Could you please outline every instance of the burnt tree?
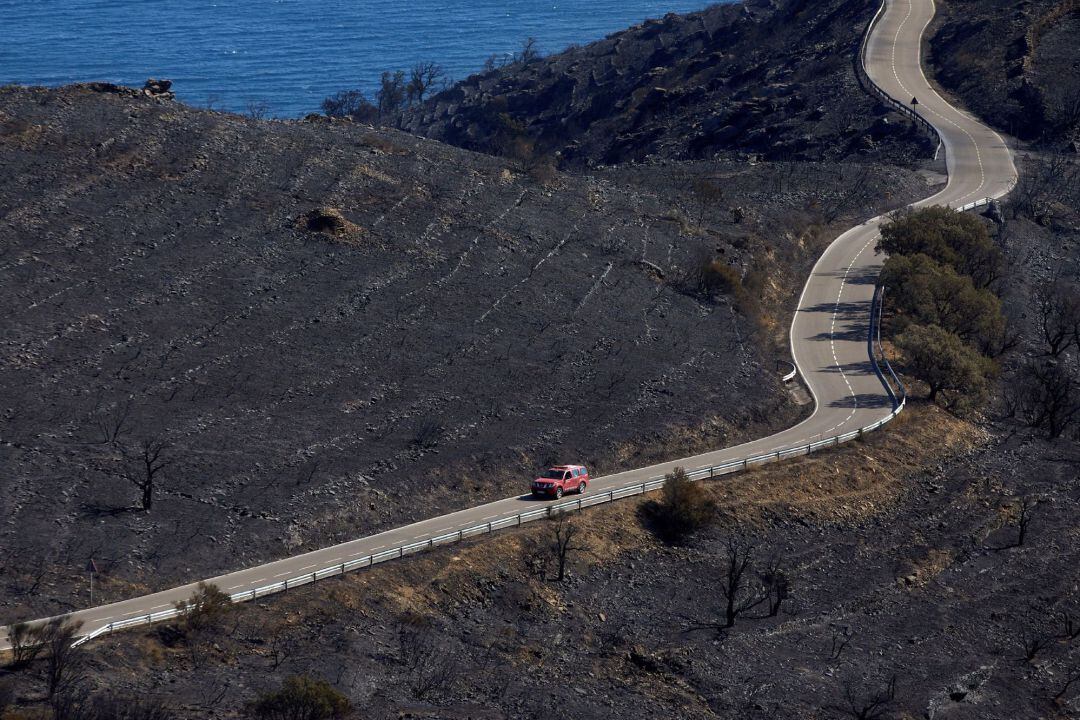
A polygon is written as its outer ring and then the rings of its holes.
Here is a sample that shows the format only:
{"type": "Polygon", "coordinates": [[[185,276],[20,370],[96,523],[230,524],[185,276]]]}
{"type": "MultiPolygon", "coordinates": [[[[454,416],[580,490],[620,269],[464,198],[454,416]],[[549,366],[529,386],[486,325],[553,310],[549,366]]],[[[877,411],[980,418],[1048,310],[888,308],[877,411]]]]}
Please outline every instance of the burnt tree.
{"type": "Polygon", "coordinates": [[[141,506],[143,510],[150,510],[152,506],[156,481],[159,475],[172,461],[162,456],[169,448],[167,443],[159,439],[144,439],[140,445],[137,452],[123,450],[124,464],[121,473],[123,477],[140,491],[141,506]]]}
{"type": "Polygon", "coordinates": [[[760,605],[769,599],[769,595],[760,588],[753,585],[750,580],[753,576],[751,569],[754,546],[736,537],[730,537],[726,545],[724,574],[721,580],[720,591],[725,601],[723,630],[734,626],[738,617],[744,613],[760,605]]]}
{"type": "Polygon", "coordinates": [[[565,512],[561,512],[551,518],[550,550],[556,562],[557,568],[556,580],[560,581],[564,580],[567,563],[570,553],[578,551],[584,548],[576,542],[579,534],[579,526],[570,519],[565,512]]]}

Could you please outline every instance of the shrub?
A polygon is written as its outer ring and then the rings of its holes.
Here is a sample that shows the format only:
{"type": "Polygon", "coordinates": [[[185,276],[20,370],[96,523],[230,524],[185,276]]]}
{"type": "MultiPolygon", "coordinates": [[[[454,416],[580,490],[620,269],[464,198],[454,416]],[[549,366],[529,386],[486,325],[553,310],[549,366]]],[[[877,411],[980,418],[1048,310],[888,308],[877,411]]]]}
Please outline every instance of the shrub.
{"type": "Polygon", "coordinates": [[[230,597],[213,584],[200,582],[196,590],[189,599],[180,601],[175,604],[176,609],[183,614],[182,621],[184,629],[192,631],[218,627],[221,621],[233,608],[230,597]]]}
{"type": "Polygon", "coordinates": [[[958,275],[969,275],[977,288],[987,288],[1000,276],[1002,265],[1002,254],[992,240],[984,223],[976,217],[943,207],[931,207],[908,213],[894,215],[889,223],[882,226],[877,250],[893,255],[911,255],[922,254],[953,269],[958,275]]]}
{"type": "Polygon", "coordinates": [[[680,467],[666,475],[660,500],[651,502],[644,507],[658,535],[669,541],[678,541],[710,522],[715,514],[715,507],[704,487],[691,481],[684,469],[680,467]]]}
{"type": "Polygon", "coordinates": [[[492,143],[494,150],[500,155],[517,160],[523,163],[527,163],[533,158],[535,150],[535,143],[529,135],[524,123],[516,119],[506,112],[496,114],[492,143]]]}
{"type": "Polygon", "coordinates": [[[248,705],[249,714],[253,717],[268,720],[325,720],[345,717],[351,710],[351,705],[346,697],[326,682],[305,676],[294,676],[286,679],[279,690],[265,693],[248,705]]]}
{"type": "Polygon", "coordinates": [[[11,659],[8,668],[15,670],[23,668],[31,664],[37,657],[43,649],[43,644],[38,630],[27,623],[23,622],[9,626],[9,640],[11,647],[11,659]]]}
{"type": "Polygon", "coordinates": [[[220,634],[225,619],[234,609],[229,595],[220,590],[216,585],[200,582],[196,590],[189,599],[175,603],[175,608],[182,614],[179,622],[174,626],[168,626],[158,633],[164,636],[170,634],[178,639],[182,638],[187,646],[193,663],[199,665],[203,659],[203,648],[213,638],[220,634]]]}
{"type": "Polygon", "coordinates": [[[709,296],[714,296],[719,294],[728,295],[738,295],[742,290],[741,277],[737,270],[718,259],[706,260],[699,271],[698,290],[709,296]]]}
{"type": "Polygon", "coordinates": [[[973,408],[985,401],[989,378],[996,374],[996,365],[967,345],[957,336],[936,325],[913,325],[896,336],[895,343],[904,355],[906,370],[929,385],[929,401],[936,402],[942,393],[953,394],[950,405],[962,408],[973,408]]]}
{"type": "Polygon", "coordinates": [[[368,101],[363,92],[359,90],[343,90],[324,99],[320,107],[328,117],[347,117],[359,122],[374,123],[378,121],[378,108],[368,101]]]}
{"type": "Polygon", "coordinates": [[[526,162],[526,168],[528,176],[537,183],[544,186],[548,186],[554,183],[557,178],[557,169],[555,160],[551,156],[537,154],[526,162]]]}

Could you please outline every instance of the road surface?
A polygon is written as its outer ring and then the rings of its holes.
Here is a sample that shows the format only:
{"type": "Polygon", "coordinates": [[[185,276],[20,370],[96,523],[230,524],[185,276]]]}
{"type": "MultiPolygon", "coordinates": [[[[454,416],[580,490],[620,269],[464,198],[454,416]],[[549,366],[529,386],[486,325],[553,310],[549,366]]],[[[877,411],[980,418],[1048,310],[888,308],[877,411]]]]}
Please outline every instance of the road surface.
{"type": "MultiPolygon", "coordinates": [[[[689,470],[795,447],[870,425],[892,413],[893,405],[869,360],[867,349],[869,309],[882,258],[874,252],[881,217],[848,230],[831,244],[814,268],[804,288],[790,333],[793,358],[816,403],[813,415],[792,428],[743,445],[595,479],[589,489],[589,496],[655,479],[679,465],[689,470]]],[[[916,97],[919,103],[913,108],[938,130],[946,151],[949,180],[943,191],[915,205],[958,205],[987,197],[1001,197],[1014,186],[1016,175],[1010,152],[1001,137],[966,113],[949,105],[929,84],[922,72],[920,57],[921,38],[934,13],[933,0],[889,0],[867,43],[865,68],[869,76],[893,98],[905,103],[916,97]]],[[[545,503],[515,496],[309,553],[207,579],[229,594],[245,592],[400,546],[516,515],[545,503]]],[[[176,601],[190,597],[196,586],[192,584],[74,613],[86,633],[118,621],[170,609],[176,601]]],[[[7,647],[5,631],[0,648],[7,647]]]]}

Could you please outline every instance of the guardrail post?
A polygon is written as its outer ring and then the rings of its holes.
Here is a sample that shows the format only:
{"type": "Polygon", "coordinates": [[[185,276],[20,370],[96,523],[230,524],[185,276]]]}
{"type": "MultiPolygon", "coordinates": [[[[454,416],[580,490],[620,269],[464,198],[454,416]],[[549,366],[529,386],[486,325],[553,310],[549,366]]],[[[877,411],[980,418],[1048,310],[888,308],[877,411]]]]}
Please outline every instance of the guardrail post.
{"type": "Polygon", "coordinates": [[[646,491],[646,483],[642,483],[641,486],[641,492],[643,495],[646,491]]]}
{"type": "Polygon", "coordinates": [[[715,471],[715,466],[711,466],[710,469],[710,478],[716,477],[714,473],[715,471]]]}
{"type": "Polygon", "coordinates": [[[492,524],[493,523],[489,522],[487,524],[487,530],[488,534],[491,534],[493,530],[492,529],[492,524]]]}
{"type": "Polygon", "coordinates": [[[782,451],[777,451],[776,454],[776,459],[778,460],[782,459],[781,458],[782,451]]]}
{"type": "Polygon", "coordinates": [[[807,449],[807,453],[808,455],[812,453],[812,443],[808,443],[807,449]]]}
{"type": "Polygon", "coordinates": [[[313,572],[312,575],[312,583],[314,584],[316,581],[317,572],[313,572]]]}
{"type": "Polygon", "coordinates": [[[742,462],[744,471],[748,469],[748,458],[744,458],[742,462]]]}
{"type": "Polygon", "coordinates": [[[398,550],[399,552],[399,558],[403,557],[403,546],[399,546],[398,550]]]}
{"type": "Polygon", "coordinates": [[[344,563],[342,563],[341,568],[341,574],[345,574],[346,570],[346,564],[344,563]]]}
{"type": "Polygon", "coordinates": [[[373,554],[369,554],[368,561],[369,564],[368,567],[372,567],[373,565],[373,554]]]}
{"type": "Polygon", "coordinates": [[[251,591],[252,595],[252,600],[253,602],[256,598],[257,600],[257,589],[254,589],[251,591]]]}
{"type": "Polygon", "coordinates": [[[429,548],[433,548],[433,544],[434,540],[432,537],[428,542],[429,542],[429,548]]]}
{"type": "Polygon", "coordinates": [[[288,578],[286,578],[286,580],[284,581],[284,585],[286,592],[288,589],[288,578]]]}
{"type": "Polygon", "coordinates": [[[609,501],[607,502],[613,502],[614,499],[613,494],[614,491],[609,491],[608,495],[609,497],[609,501]]]}

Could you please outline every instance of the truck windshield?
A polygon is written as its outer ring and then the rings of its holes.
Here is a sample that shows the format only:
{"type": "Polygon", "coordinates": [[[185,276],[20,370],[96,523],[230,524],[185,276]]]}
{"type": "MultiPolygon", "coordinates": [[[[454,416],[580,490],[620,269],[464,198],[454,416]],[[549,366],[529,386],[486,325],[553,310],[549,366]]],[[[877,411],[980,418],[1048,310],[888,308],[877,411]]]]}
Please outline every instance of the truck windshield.
{"type": "Polygon", "coordinates": [[[550,469],[545,471],[541,477],[547,479],[562,479],[564,470],[557,470],[550,469]]]}

